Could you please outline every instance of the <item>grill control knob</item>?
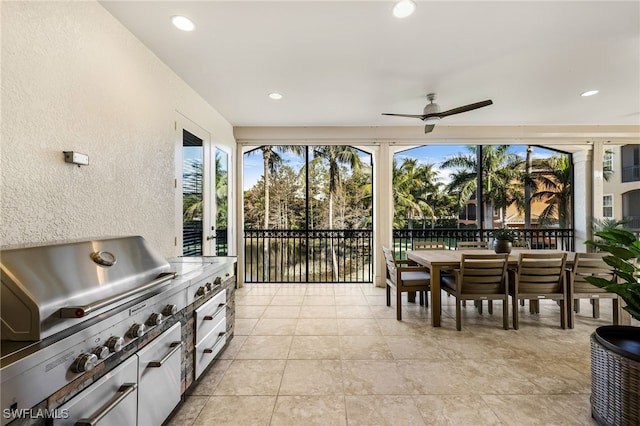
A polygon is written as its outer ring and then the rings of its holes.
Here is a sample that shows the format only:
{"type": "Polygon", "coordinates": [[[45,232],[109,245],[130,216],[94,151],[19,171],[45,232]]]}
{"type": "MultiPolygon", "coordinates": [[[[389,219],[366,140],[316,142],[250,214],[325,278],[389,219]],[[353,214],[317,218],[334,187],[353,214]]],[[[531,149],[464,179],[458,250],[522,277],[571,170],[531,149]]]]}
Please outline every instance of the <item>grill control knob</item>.
{"type": "Polygon", "coordinates": [[[161,325],[164,319],[162,314],[160,313],[152,313],[148,319],[146,324],[150,326],[157,326],[161,325]]]}
{"type": "Polygon", "coordinates": [[[205,286],[200,286],[202,287],[199,287],[196,293],[197,296],[203,296],[208,292],[205,286]]]}
{"type": "Polygon", "coordinates": [[[92,370],[96,366],[98,362],[98,358],[95,354],[89,353],[82,353],[79,357],[75,359],[71,367],[72,371],[76,373],[80,373],[92,370]]]}
{"type": "Polygon", "coordinates": [[[219,275],[218,278],[217,276],[214,282],[216,284],[220,284],[222,283],[222,279],[219,275]]]}
{"type": "Polygon", "coordinates": [[[128,331],[128,336],[131,338],[138,338],[145,334],[146,328],[145,330],[145,326],[146,325],[137,323],[132,325],[128,331]]]}
{"type": "Polygon", "coordinates": [[[108,347],[106,346],[100,346],[93,349],[92,352],[100,360],[106,359],[109,355],[110,352],[108,347]]]}
{"type": "Polygon", "coordinates": [[[163,315],[166,317],[172,316],[176,314],[177,312],[177,306],[173,304],[167,304],[162,311],[162,315],[163,315]]]}
{"type": "Polygon", "coordinates": [[[205,284],[207,292],[210,292],[211,291],[213,287],[212,283],[207,283],[205,284]]]}
{"type": "Polygon", "coordinates": [[[112,336],[107,339],[106,344],[106,345],[110,352],[114,352],[113,353],[121,351],[124,347],[125,345],[125,341],[123,337],[113,336],[112,336]]]}

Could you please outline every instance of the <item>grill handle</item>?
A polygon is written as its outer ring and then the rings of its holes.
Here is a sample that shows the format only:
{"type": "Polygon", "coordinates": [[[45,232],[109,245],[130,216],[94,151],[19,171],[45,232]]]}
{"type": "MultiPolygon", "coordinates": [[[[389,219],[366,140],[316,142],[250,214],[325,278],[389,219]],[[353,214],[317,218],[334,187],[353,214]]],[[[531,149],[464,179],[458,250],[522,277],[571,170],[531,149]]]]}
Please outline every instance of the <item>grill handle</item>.
{"type": "Polygon", "coordinates": [[[102,299],[90,304],[81,306],[71,306],[60,308],[60,318],[81,318],[89,314],[94,311],[131,296],[148,290],[175,278],[178,273],[172,272],[162,274],[157,278],[145,285],[102,299]]]}
{"type": "Polygon", "coordinates": [[[94,426],[111,411],[117,407],[117,405],[138,388],[136,383],[124,383],[118,390],[115,396],[104,405],[100,409],[97,413],[87,418],[82,418],[75,423],[75,426],[94,426]]]}
{"type": "Polygon", "coordinates": [[[153,368],[162,367],[162,366],[171,356],[182,348],[183,344],[182,342],[175,342],[171,343],[170,347],[174,348],[173,349],[159,361],[150,361],[147,365],[148,368],[153,368]]]}

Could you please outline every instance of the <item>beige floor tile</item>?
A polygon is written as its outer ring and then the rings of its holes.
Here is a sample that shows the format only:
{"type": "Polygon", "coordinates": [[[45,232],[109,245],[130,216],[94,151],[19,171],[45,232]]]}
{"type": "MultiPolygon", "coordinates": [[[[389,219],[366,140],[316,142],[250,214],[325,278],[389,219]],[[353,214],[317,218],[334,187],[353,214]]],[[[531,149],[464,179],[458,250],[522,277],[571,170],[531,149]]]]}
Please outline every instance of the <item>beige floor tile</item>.
{"type": "Polygon", "coordinates": [[[383,395],[387,394],[396,395],[408,395],[416,392],[412,383],[406,380],[395,361],[387,360],[342,360],[342,366],[345,395],[383,395]]]}
{"type": "Polygon", "coordinates": [[[278,390],[285,367],[285,360],[234,360],[225,373],[222,379],[214,391],[214,395],[277,395],[278,390]]]}
{"type": "Polygon", "coordinates": [[[282,284],[276,294],[279,296],[305,296],[308,286],[308,285],[304,284],[282,284]]]}
{"type": "Polygon", "coordinates": [[[504,425],[528,425],[535,426],[543,424],[548,425],[594,425],[598,424],[590,417],[590,406],[587,395],[484,395],[483,399],[504,425]]]}
{"type": "Polygon", "coordinates": [[[341,363],[339,360],[288,360],[285,369],[279,391],[279,395],[343,395],[341,363]]]}
{"type": "Polygon", "coordinates": [[[295,332],[296,335],[338,335],[337,320],[335,319],[306,319],[302,318],[298,320],[295,332]]]}
{"type": "Polygon", "coordinates": [[[274,296],[271,305],[294,306],[301,306],[305,295],[301,294],[288,294],[282,295],[279,293],[274,296]]]}
{"type": "Polygon", "coordinates": [[[293,335],[298,321],[297,319],[285,318],[263,318],[257,322],[251,333],[253,335],[293,335]]]}
{"type": "Polygon", "coordinates": [[[382,395],[368,396],[345,396],[346,403],[347,417],[349,426],[372,426],[377,425],[386,426],[407,425],[416,426],[425,424],[423,419],[412,397],[408,395],[382,395]]]}
{"type": "Polygon", "coordinates": [[[338,329],[339,335],[350,336],[381,336],[382,334],[377,322],[373,319],[351,318],[338,318],[338,329]]]}
{"type": "Polygon", "coordinates": [[[371,308],[367,305],[342,305],[336,304],[336,313],[338,318],[369,319],[374,319],[375,317],[371,308]]]}
{"type": "Polygon", "coordinates": [[[481,395],[415,395],[414,399],[419,410],[426,424],[432,425],[501,425],[500,420],[483,399],[481,395]]]}
{"type": "Polygon", "coordinates": [[[302,303],[303,306],[335,306],[335,297],[333,294],[329,295],[311,295],[307,292],[304,297],[302,303]]]}
{"type": "Polygon", "coordinates": [[[200,377],[198,381],[187,391],[187,395],[192,395],[209,396],[214,394],[215,389],[222,379],[225,373],[231,364],[233,360],[223,359],[216,359],[210,366],[200,377]]]}
{"type": "Polygon", "coordinates": [[[300,311],[299,318],[314,319],[332,318],[336,318],[336,306],[307,306],[303,305],[300,311]]]}
{"type": "Polygon", "coordinates": [[[277,319],[286,319],[284,318],[296,319],[300,317],[301,306],[283,306],[269,305],[264,311],[262,318],[277,319]]]}
{"type": "Polygon", "coordinates": [[[237,305],[236,308],[236,319],[253,319],[260,318],[263,314],[267,306],[255,305],[237,305]]]}
{"type": "Polygon", "coordinates": [[[236,318],[235,323],[234,335],[249,335],[257,324],[259,320],[255,318],[236,318]]]}
{"type": "Polygon", "coordinates": [[[383,336],[340,336],[340,355],[342,360],[389,360],[393,359],[392,352],[383,336]]]}
{"type": "Polygon", "coordinates": [[[369,307],[368,302],[363,294],[336,294],[335,299],[335,303],[337,307],[353,308],[360,307],[369,307]]]}
{"type": "Polygon", "coordinates": [[[276,396],[213,396],[207,402],[200,413],[194,424],[200,426],[208,426],[213,425],[220,426],[261,425],[268,426],[271,418],[276,399],[276,396]]]}
{"type": "Polygon", "coordinates": [[[236,355],[236,359],[256,359],[260,360],[271,359],[287,359],[293,336],[272,336],[252,335],[247,338],[241,348],[239,353],[236,355]]]}
{"type": "Polygon", "coordinates": [[[274,296],[270,295],[259,295],[247,294],[240,297],[236,297],[236,306],[254,305],[265,306],[270,304],[274,296]]]}
{"type": "Polygon", "coordinates": [[[241,347],[248,336],[244,335],[234,335],[231,341],[227,343],[227,347],[218,355],[219,359],[235,359],[235,358],[239,352],[241,347]]]}
{"type": "Polygon", "coordinates": [[[304,296],[316,295],[323,296],[335,296],[335,291],[336,285],[332,284],[312,284],[307,286],[307,289],[304,296]]]}
{"type": "Polygon", "coordinates": [[[320,426],[346,426],[346,414],[344,396],[279,396],[276,401],[276,405],[271,422],[271,426],[311,426],[315,425],[320,426]]]}
{"type": "Polygon", "coordinates": [[[166,426],[188,426],[193,425],[196,419],[209,399],[209,396],[195,396],[189,396],[179,407],[167,421],[166,426]]]}
{"type": "Polygon", "coordinates": [[[392,353],[394,359],[435,360],[450,360],[445,351],[446,346],[439,344],[434,338],[421,335],[412,335],[408,336],[402,335],[397,336],[386,336],[385,340],[392,353]]]}
{"type": "Polygon", "coordinates": [[[294,336],[289,353],[289,359],[340,359],[340,345],[338,336],[294,336]]]}
{"type": "MultiPolygon", "coordinates": [[[[470,378],[464,364],[455,361],[411,360],[399,360],[397,363],[397,369],[404,379],[411,384],[418,394],[429,395],[429,394],[444,395],[468,395],[473,393],[468,384],[470,378]]],[[[490,382],[485,385],[490,386],[490,382]]]]}

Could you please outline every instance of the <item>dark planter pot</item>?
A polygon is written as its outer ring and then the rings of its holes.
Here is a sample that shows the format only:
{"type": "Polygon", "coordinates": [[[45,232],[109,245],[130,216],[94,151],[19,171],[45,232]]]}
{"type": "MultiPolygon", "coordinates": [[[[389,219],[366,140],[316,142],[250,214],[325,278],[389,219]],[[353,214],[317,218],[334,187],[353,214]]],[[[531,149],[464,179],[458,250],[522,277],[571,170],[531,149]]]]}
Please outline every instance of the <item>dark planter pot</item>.
{"type": "Polygon", "coordinates": [[[591,403],[592,417],[601,425],[638,425],[640,417],[640,328],[631,326],[601,326],[591,335],[591,360],[592,382],[591,403]]]}
{"type": "Polygon", "coordinates": [[[494,243],[494,251],[497,253],[510,253],[512,249],[512,243],[508,240],[495,240],[494,243]]]}

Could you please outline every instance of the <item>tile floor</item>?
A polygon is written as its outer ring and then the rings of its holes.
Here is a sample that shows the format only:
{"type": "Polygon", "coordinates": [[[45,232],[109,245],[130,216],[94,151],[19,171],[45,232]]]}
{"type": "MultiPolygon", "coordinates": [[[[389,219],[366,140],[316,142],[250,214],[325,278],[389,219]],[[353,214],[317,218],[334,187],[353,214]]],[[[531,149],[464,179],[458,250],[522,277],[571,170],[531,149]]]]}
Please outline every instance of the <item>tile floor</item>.
{"type": "Polygon", "coordinates": [[[591,319],[588,302],[584,300],[573,330],[560,330],[559,309],[552,301],[541,303],[540,315],[531,315],[521,306],[520,330],[502,330],[501,308],[498,301],[493,315],[477,313],[471,303],[464,308],[462,332],[455,331],[455,299],[443,297],[442,328],[432,328],[429,310],[416,304],[403,303],[403,321],[395,320],[395,306],[386,307],[384,289],[369,285],[251,284],[237,290],[236,335],[221,356],[189,392],[184,403],[169,421],[169,425],[410,425],[596,425],[590,416],[590,354],[589,337],[595,328],[611,322],[611,304],[607,301],[601,301],[601,320],[591,319]]]}

